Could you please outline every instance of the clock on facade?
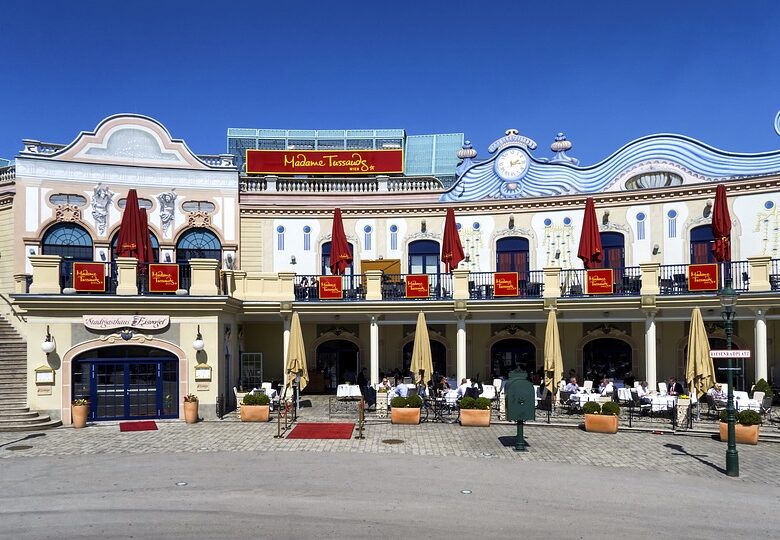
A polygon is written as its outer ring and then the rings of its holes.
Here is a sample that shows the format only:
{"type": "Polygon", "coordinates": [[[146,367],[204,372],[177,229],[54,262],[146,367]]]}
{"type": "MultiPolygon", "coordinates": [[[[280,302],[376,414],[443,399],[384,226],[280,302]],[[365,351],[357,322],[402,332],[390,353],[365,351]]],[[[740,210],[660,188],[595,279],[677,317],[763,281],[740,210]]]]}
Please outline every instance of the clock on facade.
{"type": "Polygon", "coordinates": [[[517,180],[523,176],[528,166],[528,158],[524,152],[517,148],[510,148],[501,152],[495,161],[494,168],[495,172],[505,181],[512,181],[517,180]]]}

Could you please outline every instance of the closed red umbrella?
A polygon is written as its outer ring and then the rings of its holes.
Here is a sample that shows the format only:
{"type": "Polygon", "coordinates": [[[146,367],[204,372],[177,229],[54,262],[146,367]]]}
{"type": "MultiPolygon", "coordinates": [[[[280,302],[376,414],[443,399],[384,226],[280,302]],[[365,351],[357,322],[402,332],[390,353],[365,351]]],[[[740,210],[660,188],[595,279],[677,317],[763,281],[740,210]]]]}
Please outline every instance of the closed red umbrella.
{"type": "Polygon", "coordinates": [[[462,245],[460,239],[455,220],[454,209],[448,208],[446,216],[443,235],[441,259],[445,266],[447,272],[457,268],[458,265],[465,257],[462,245]]]}
{"type": "Polygon", "coordinates": [[[595,205],[592,197],[587,197],[581,234],[578,251],[578,256],[583,262],[585,268],[587,269],[599,267],[602,261],[602,246],[595,209],[595,205]]]}
{"type": "Polygon", "coordinates": [[[135,189],[130,189],[127,196],[119,231],[116,250],[117,257],[133,257],[138,259],[139,263],[145,262],[145,258],[146,254],[143,243],[144,233],[148,238],[148,229],[142,229],[141,217],[141,213],[138,206],[137,193],[135,189]]]}
{"type": "Polygon", "coordinates": [[[353,259],[349,244],[344,231],[342,216],[340,208],[336,208],[334,212],[331,240],[330,266],[331,272],[335,275],[343,275],[348,267],[352,264],[353,259]]]}
{"type": "Polygon", "coordinates": [[[140,209],[141,225],[142,231],[146,233],[142,235],[143,250],[145,262],[150,263],[154,263],[154,253],[152,244],[149,236],[148,217],[145,207],[140,209]]]}
{"type": "Polygon", "coordinates": [[[716,260],[719,262],[726,262],[731,261],[731,256],[730,235],[732,226],[727,201],[726,190],[724,184],[717,185],[712,218],[712,231],[714,239],[712,250],[716,260]]]}

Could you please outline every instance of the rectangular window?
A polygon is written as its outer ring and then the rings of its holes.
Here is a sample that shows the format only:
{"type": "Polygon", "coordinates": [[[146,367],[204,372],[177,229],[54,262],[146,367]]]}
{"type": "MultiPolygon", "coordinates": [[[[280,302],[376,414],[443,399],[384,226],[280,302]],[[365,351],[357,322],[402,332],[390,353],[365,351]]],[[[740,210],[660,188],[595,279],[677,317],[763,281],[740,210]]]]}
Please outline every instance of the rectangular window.
{"type": "Polygon", "coordinates": [[[676,238],[676,218],[669,218],[668,223],[668,237],[671,238],[676,238]]]}
{"type": "Polygon", "coordinates": [[[364,235],[364,249],[368,251],[372,249],[371,244],[371,236],[372,236],[371,232],[365,232],[364,235]]]}
{"type": "Polygon", "coordinates": [[[310,233],[304,233],[303,242],[304,248],[303,246],[304,251],[309,251],[311,250],[310,239],[310,233]]]}
{"type": "Polygon", "coordinates": [[[640,240],[644,240],[645,238],[645,222],[643,221],[638,221],[637,224],[637,239],[640,240]]]}
{"type": "Polygon", "coordinates": [[[277,233],[277,250],[280,251],[284,251],[284,233],[277,233]]]}
{"type": "Polygon", "coordinates": [[[390,235],[390,249],[394,251],[398,250],[397,243],[397,236],[398,238],[397,232],[391,232],[390,235]]]}

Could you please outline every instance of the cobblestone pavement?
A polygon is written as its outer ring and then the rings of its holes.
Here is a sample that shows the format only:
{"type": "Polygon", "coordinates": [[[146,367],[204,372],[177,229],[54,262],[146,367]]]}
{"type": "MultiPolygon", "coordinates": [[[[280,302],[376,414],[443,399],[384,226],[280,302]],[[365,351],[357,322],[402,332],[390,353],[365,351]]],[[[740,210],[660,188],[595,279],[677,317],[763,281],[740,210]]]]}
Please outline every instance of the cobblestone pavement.
{"type": "MultiPolygon", "coordinates": [[[[332,440],[276,439],[277,422],[262,424],[221,420],[188,425],[179,421],[157,421],[159,430],[121,433],[116,423],[99,423],[80,430],[66,427],[34,433],[0,433],[0,459],[22,459],[31,456],[95,455],[185,452],[265,452],[288,451],[393,454],[436,456],[461,456],[482,459],[533,461],[600,467],[619,467],[682,474],[697,477],[724,478],[726,444],[709,437],[686,436],[623,431],[615,435],[593,434],[571,427],[525,426],[528,452],[520,453],[513,451],[516,428],[510,424],[494,424],[486,428],[468,428],[453,424],[430,423],[413,426],[403,426],[372,420],[366,426],[365,439],[332,440]],[[27,450],[12,448],[30,446],[27,450]]],[[[739,445],[741,481],[780,486],[780,443],[762,442],[756,446],[739,445]]]]}

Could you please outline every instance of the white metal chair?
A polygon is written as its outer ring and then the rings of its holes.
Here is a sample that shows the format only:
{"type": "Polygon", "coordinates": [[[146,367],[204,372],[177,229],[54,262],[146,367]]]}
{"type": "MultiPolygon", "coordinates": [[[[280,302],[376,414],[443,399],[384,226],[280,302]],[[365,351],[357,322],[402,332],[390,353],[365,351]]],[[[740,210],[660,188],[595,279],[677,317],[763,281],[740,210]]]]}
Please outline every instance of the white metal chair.
{"type": "Polygon", "coordinates": [[[485,384],[483,386],[483,390],[480,396],[488,399],[493,400],[497,397],[496,389],[494,385],[485,384]]]}
{"type": "Polygon", "coordinates": [[[754,391],[753,398],[754,400],[758,402],[762,402],[765,396],[765,392],[759,391],[754,391]]]}
{"type": "Polygon", "coordinates": [[[237,414],[240,414],[240,408],[243,397],[248,393],[246,392],[238,392],[237,387],[233,386],[233,390],[236,400],[236,410],[237,414]]]}
{"type": "Polygon", "coordinates": [[[586,394],[587,393],[591,393],[593,386],[593,381],[591,380],[585,380],[584,383],[583,388],[586,394]]]}
{"type": "Polygon", "coordinates": [[[667,395],[668,394],[668,390],[667,385],[665,382],[659,382],[657,385],[659,393],[663,396],[667,395]]]}

